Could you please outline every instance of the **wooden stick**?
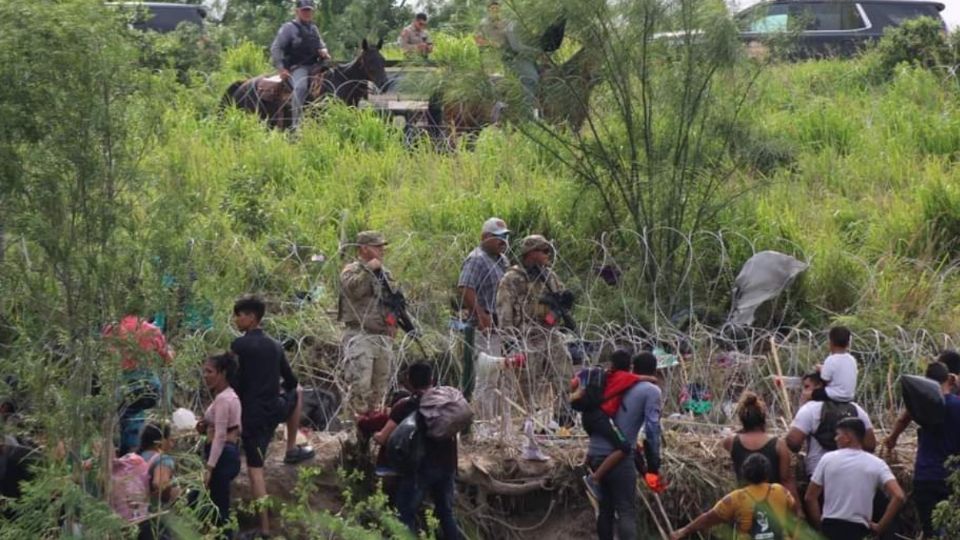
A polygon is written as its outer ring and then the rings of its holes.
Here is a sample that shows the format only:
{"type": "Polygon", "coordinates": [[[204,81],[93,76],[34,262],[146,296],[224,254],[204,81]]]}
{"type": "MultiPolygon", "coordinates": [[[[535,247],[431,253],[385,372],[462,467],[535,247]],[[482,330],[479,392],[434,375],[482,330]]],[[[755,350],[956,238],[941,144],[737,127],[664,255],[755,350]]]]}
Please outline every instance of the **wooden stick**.
{"type": "Polygon", "coordinates": [[[663,540],[669,540],[669,536],[664,530],[657,515],[647,500],[645,495],[642,490],[642,487],[638,487],[638,491],[641,499],[646,507],[656,526],[663,540]]]}
{"type": "Polygon", "coordinates": [[[530,419],[536,424],[548,432],[552,432],[555,431],[541,422],[533,415],[529,414],[526,410],[514,401],[505,395],[498,389],[494,389],[494,392],[519,412],[530,419]]]}
{"type": "Polygon", "coordinates": [[[793,416],[792,407],[790,403],[789,393],[787,391],[783,383],[783,374],[779,358],[777,344],[773,336],[770,337],[771,350],[778,379],[777,380],[777,385],[780,390],[784,403],[784,408],[787,414],[788,421],[793,421],[793,416]]]}

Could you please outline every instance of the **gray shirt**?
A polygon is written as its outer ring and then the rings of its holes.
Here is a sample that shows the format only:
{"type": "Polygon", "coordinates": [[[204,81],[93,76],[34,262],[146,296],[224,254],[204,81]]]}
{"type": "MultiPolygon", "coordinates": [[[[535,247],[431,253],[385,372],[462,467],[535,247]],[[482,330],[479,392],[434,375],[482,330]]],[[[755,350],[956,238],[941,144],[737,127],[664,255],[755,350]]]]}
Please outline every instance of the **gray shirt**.
{"type": "MultiPolygon", "coordinates": [[[[632,387],[623,394],[621,405],[614,418],[614,422],[629,442],[635,442],[642,426],[645,436],[645,444],[649,452],[659,461],[661,437],[660,419],[661,405],[661,391],[658,386],[649,382],[639,382],[632,387]]],[[[590,436],[587,456],[592,457],[604,457],[614,452],[615,448],[609,440],[600,434],[590,436]]]]}
{"type": "Polygon", "coordinates": [[[475,291],[479,307],[492,314],[496,312],[496,294],[499,283],[509,265],[505,256],[492,257],[478,246],[464,260],[458,282],[458,287],[468,287],[475,291]]]}
{"type": "MultiPolygon", "coordinates": [[[[270,48],[271,60],[271,64],[279,70],[284,68],[284,54],[288,46],[297,42],[301,39],[300,34],[300,29],[297,22],[289,21],[282,25],[272,43],[270,48]]],[[[300,25],[309,26],[309,31],[316,32],[316,37],[319,41],[319,50],[328,48],[319,33],[319,30],[314,23],[307,23],[299,22],[300,25]]]]}

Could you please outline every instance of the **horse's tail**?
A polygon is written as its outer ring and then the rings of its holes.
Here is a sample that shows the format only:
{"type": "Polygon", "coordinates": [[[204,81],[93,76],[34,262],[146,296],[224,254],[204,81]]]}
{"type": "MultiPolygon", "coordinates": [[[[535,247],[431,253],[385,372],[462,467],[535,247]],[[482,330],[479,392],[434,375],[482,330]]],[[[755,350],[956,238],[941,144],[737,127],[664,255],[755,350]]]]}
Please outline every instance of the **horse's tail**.
{"type": "Polygon", "coordinates": [[[236,106],[237,100],[235,95],[237,91],[246,81],[240,80],[231,84],[227,89],[220,103],[220,109],[221,111],[230,106],[236,106]]]}

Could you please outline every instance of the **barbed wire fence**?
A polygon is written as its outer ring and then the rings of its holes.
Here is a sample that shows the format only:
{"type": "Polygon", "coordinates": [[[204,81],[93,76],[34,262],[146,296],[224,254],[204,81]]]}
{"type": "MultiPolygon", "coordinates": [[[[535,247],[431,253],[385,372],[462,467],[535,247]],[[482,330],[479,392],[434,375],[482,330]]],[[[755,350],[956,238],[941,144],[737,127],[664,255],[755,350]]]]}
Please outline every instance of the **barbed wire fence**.
{"type": "MultiPolygon", "coordinates": [[[[795,400],[799,378],[827,356],[827,328],[813,328],[790,311],[797,301],[798,287],[790,287],[758,312],[756,327],[734,327],[726,323],[733,283],[745,259],[771,244],[801,260],[807,260],[799,246],[786,241],[758,242],[740,234],[725,232],[681,234],[685,251],[678,279],[649,269],[658,265],[648,234],[624,231],[635,247],[624,251],[622,242],[606,234],[594,240],[558,241],[553,266],[563,282],[577,294],[576,331],[557,336],[569,349],[580,348],[585,354],[584,363],[596,364],[613,349],[652,350],[660,358],[664,377],[665,414],[693,415],[715,424],[726,423],[741,392],[747,388],[761,394],[772,407],[774,415],[788,417],[797,404],[784,402],[786,394],[795,400]],[[676,285],[669,299],[664,297],[660,283],[648,284],[641,277],[653,274],[676,285]],[[786,393],[774,382],[777,376],[785,376],[786,393]],[[691,408],[690,399],[702,405],[691,408]],[[773,361],[774,351],[781,365],[773,361]]],[[[478,242],[472,235],[390,234],[391,243],[385,261],[407,294],[410,313],[420,330],[425,353],[411,336],[399,333],[395,341],[395,364],[391,372],[391,386],[397,388],[402,367],[427,356],[439,368],[438,380],[457,385],[461,380],[464,338],[460,328],[455,282],[463,259],[478,242]]],[[[307,386],[327,389],[342,397],[346,392],[342,375],[349,368],[343,360],[336,317],[337,277],[342,261],[330,256],[319,266],[309,255],[323,251],[320,247],[298,245],[290,240],[277,240],[287,251],[268,273],[278,272],[290,280],[289,290],[266,291],[278,308],[267,328],[286,342],[290,359],[307,386]]],[[[956,336],[898,327],[891,331],[856,329],[850,350],[861,362],[857,400],[882,427],[898,405],[897,378],[902,373],[917,373],[943,349],[956,347],[956,336]]],[[[530,409],[550,412],[567,387],[564,379],[575,369],[568,354],[552,355],[542,376],[555,382],[550,393],[535,397],[530,409]]],[[[203,346],[206,334],[231,332],[227,313],[218,315],[213,329],[185,338],[196,347],[203,346]]],[[[516,384],[506,392],[519,403],[516,384]]],[[[188,401],[200,404],[199,394],[188,401]]],[[[521,342],[521,351],[531,345],[521,342]]]]}

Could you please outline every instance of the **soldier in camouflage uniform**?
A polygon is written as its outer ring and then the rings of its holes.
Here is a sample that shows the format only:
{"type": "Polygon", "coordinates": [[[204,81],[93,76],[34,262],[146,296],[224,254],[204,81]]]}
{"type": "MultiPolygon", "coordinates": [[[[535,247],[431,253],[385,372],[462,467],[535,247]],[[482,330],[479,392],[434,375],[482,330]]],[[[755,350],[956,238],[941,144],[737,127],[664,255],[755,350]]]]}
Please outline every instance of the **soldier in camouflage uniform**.
{"type": "Polygon", "coordinates": [[[384,279],[392,285],[392,277],[382,264],[384,249],[387,244],[382,233],[375,231],[366,231],[358,234],[356,242],[357,248],[357,259],[346,266],[341,273],[338,318],[345,326],[342,342],[344,357],[344,386],[347,392],[344,400],[350,413],[359,414],[380,408],[388,387],[390,371],[393,363],[393,338],[396,333],[396,319],[382,303],[384,279]]]}
{"type": "Polygon", "coordinates": [[[572,366],[557,315],[541,300],[546,293],[558,293],[566,290],[549,265],[554,248],[542,235],[532,235],[523,239],[520,246],[520,263],[508,269],[499,284],[496,299],[497,311],[504,352],[520,351],[526,353],[527,359],[526,366],[521,375],[521,391],[527,410],[532,413],[537,407],[547,405],[534,400],[542,400],[547,390],[552,390],[558,421],[565,421],[569,415],[563,394],[567,383],[572,376],[572,366]]]}

